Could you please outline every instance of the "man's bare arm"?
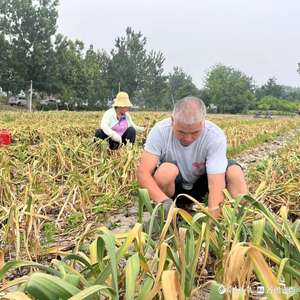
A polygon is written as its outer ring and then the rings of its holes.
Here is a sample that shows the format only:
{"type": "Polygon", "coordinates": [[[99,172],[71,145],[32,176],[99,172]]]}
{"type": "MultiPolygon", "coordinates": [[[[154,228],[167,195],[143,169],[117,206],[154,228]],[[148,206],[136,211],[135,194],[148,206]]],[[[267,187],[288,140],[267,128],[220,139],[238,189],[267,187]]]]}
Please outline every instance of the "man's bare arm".
{"type": "Polygon", "coordinates": [[[220,213],[220,204],[222,204],[224,200],[223,190],[225,189],[225,175],[226,174],[223,173],[219,174],[208,174],[208,187],[209,191],[208,198],[208,207],[211,212],[213,216],[218,217],[220,213]]]}
{"type": "Polygon", "coordinates": [[[153,178],[153,174],[157,165],[159,158],[159,157],[146,151],[143,151],[141,158],[141,160],[136,173],[138,181],[141,186],[142,187],[148,189],[149,193],[151,199],[158,203],[162,202],[164,200],[169,197],[159,188],[159,187],[153,178]]]}

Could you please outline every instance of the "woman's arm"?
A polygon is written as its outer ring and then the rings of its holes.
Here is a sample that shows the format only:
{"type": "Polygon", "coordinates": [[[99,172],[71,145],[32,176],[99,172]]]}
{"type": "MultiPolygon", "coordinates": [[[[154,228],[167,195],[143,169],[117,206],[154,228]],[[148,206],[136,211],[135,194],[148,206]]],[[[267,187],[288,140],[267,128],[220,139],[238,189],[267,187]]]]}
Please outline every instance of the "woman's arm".
{"type": "Polygon", "coordinates": [[[100,127],[103,131],[103,132],[114,140],[117,141],[118,141],[121,139],[117,136],[119,136],[115,131],[110,128],[109,124],[111,123],[111,119],[113,119],[113,116],[112,111],[109,110],[105,112],[102,118],[100,123],[100,127]]]}

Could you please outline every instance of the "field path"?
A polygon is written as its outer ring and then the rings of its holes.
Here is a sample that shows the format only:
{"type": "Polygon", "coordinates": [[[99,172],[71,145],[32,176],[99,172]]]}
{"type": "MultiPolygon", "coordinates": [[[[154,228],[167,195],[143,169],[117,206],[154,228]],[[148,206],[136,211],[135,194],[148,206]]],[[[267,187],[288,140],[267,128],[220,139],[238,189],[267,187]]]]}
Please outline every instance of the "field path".
{"type": "Polygon", "coordinates": [[[248,166],[260,160],[263,160],[275,153],[282,148],[290,141],[299,134],[300,134],[300,127],[289,132],[285,135],[282,135],[277,138],[271,142],[260,145],[255,148],[245,151],[240,155],[236,156],[235,158],[242,166],[246,171],[248,167],[248,166]]]}

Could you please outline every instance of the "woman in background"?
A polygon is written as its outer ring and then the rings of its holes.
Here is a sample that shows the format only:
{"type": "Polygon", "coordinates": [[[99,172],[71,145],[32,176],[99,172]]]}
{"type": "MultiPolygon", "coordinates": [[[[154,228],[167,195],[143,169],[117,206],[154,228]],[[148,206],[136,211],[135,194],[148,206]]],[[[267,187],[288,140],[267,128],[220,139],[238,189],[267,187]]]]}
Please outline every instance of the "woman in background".
{"type": "Polygon", "coordinates": [[[144,127],[142,127],[135,125],[129,113],[129,108],[132,107],[128,94],[125,92],[119,92],[116,97],[112,106],[109,110],[105,111],[100,123],[100,129],[96,129],[95,137],[101,139],[108,139],[109,146],[111,150],[117,149],[123,144],[129,142],[133,144],[135,141],[136,135],[136,131],[144,132],[144,127]]]}

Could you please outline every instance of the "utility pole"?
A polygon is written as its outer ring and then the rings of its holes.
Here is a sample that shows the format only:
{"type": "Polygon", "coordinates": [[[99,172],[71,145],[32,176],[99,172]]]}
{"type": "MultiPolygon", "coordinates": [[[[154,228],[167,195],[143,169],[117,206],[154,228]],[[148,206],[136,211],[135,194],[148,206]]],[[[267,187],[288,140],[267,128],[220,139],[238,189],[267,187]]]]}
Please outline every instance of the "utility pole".
{"type": "Polygon", "coordinates": [[[118,92],[120,92],[120,86],[121,84],[119,80],[118,88],[118,92]]]}
{"type": "Polygon", "coordinates": [[[33,94],[32,85],[32,79],[30,82],[30,89],[29,104],[29,111],[32,112],[32,92],[33,94]]]}
{"type": "Polygon", "coordinates": [[[173,108],[175,104],[173,94],[171,92],[171,97],[173,106],[173,108]]]}

